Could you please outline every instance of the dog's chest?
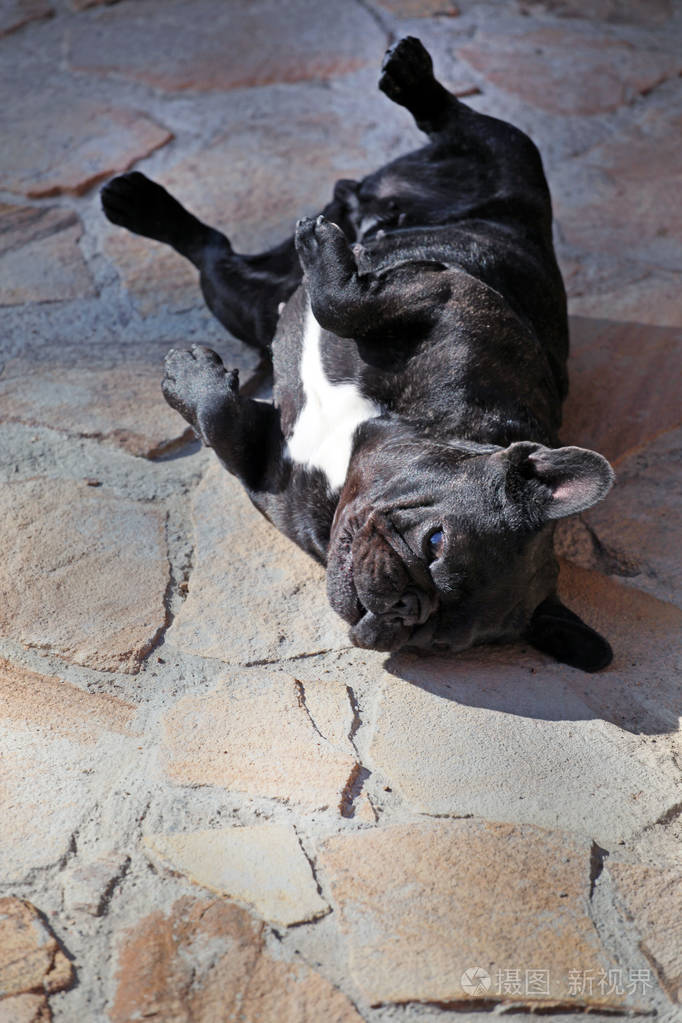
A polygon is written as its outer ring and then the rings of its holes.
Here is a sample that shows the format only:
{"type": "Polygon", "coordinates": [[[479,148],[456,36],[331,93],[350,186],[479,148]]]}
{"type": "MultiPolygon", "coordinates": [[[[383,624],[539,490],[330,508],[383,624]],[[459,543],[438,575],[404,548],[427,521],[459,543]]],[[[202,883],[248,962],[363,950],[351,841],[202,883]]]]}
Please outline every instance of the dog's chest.
{"type": "Polygon", "coordinates": [[[332,490],[341,489],[345,480],[351,453],[354,433],[361,423],[380,414],[381,408],[363,394],[355,381],[332,382],[325,371],[322,354],[324,333],[306,301],[298,367],[298,406],[296,416],[286,441],[285,456],[293,462],[324,473],[332,490]]]}

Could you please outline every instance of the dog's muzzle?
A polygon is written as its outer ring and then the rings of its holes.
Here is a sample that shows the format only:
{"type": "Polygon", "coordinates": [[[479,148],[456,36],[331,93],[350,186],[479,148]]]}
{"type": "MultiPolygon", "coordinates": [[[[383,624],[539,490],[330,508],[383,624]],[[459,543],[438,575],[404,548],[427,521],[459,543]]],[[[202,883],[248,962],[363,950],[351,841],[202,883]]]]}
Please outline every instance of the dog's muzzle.
{"type": "Polygon", "coordinates": [[[333,608],[352,624],[350,637],[355,646],[384,651],[395,651],[409,642],[423,643],[428,623],[438,606],[438,596],[424,561],[416,557],[385,514],[374,510],[368,517],[365,524],[340,540],[329,560],[328,577],[329,598],[333,608]]]}

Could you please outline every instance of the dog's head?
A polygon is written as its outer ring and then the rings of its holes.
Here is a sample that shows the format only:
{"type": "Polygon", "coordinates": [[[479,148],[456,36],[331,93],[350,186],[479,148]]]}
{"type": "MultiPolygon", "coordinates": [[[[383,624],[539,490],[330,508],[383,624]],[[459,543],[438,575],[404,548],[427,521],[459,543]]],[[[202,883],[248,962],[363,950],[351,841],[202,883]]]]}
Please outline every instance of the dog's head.
{"type": "Polygon", "coordinates": [[[533,442],[517,442],[506,448],[463,443],[455,446],[394,433],[365,445],[351,464],[334,521],[328,559],[328,593],[331,605],[351,626],[350,637],[357,646],[392,652],[407,646],[459,651],[479,643],[510,640],[521,637],[560,660],[589,671],[607,665],[612,654],[606,641],[560,604],[555,592],[557,569],[552,547],[553,521],[582,510],[604,497],[613,482],[613,472],[606,459],[594,452],[574,447],[551,449],[533,442]]]}

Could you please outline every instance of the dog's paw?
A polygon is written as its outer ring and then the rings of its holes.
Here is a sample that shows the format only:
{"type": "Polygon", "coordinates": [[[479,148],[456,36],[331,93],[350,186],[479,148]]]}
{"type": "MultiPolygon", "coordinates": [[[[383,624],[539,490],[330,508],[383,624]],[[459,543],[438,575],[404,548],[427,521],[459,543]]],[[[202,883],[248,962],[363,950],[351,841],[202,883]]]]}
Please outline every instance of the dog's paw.
{"type": "Polygon", "coordinates": [[[297,222],[295,240],[296,247],[304,272],[320,266],[321,261],[328,265],[341,264],[345,266],[350,261],[354,265],[348,242],[344,233],[336,224],[321,215],[316,218],[302,218],[297,222]]]}
{"type": "Polygon", "coordinates": [[[410,98],[418,94],[425,86],[434,82],[433,65],[430,55],[417,37],[408,36],[399,41],[387,51],[382,64],[379,87],[390,99],[401,105],[408,105],[410,98]]]}
{"type": "Polygon", "coordinates": [[[140,172],[135,171],[114,177],[101,190],[100,195],[102,208],[109,221],[118,226],[122,226],[135,233],[161,241],[168,241],[171,235],[171,228],[174,222],[186,216],[186,211],[162,186],[152,181],[140,172]]]}
{"type": "Polygon", "coordinates": [[[162,391],[167,402],[189,422],[205,442],[209,442],[211,421],[223,414],[228,404],[238,397],[239,385],[238,369],[227,370],[216,352],[206,347],[195,345],[189,350],[170,349],[165,359],[165,373],[162,383],[162,391]]]}

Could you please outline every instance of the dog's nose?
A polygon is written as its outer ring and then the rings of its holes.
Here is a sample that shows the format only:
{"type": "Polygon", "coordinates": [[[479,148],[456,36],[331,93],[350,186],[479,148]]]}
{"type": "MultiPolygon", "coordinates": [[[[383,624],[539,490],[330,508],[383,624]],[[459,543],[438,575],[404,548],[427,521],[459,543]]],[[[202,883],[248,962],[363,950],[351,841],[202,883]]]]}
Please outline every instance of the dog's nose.
{"type": "Polygon", "coordinates": [[[389,612],[390,616],[395,616],[406,626],[421,625],[428,619],[434,608],[434,602],[429,596],[416,590],[408,589],[401,596],[398,601],[394,604],[389,612]]]}

